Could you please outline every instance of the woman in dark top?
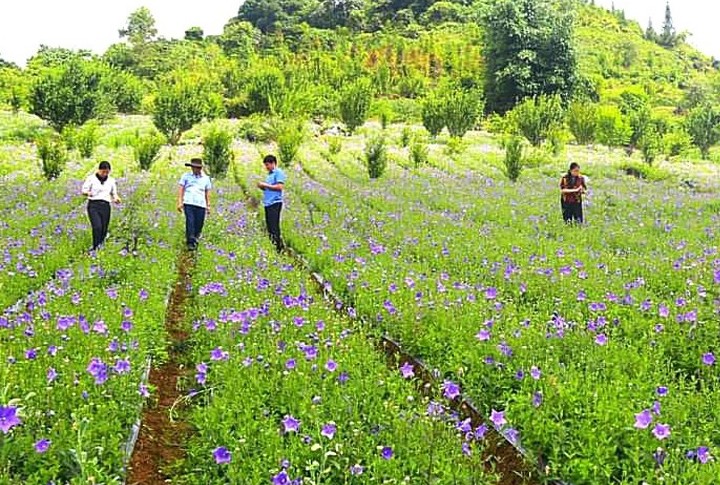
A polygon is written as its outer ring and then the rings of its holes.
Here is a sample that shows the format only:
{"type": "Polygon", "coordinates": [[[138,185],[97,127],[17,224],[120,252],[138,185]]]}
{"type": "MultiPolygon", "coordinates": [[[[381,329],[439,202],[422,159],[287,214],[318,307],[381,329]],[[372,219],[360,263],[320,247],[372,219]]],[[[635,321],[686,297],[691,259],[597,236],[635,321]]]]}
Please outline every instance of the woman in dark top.
{"type": "Polygon", "coordinates": [[[561,194],[561,205],[563,218],[566,223],[577,223],[581,224],[584,220],[583,215],[582,196],[587,190],[586,183],[584,177],[580,175],[580,166],[576,163],[572,163],[568,172],[562,179],[560,184],[561,194]]]}

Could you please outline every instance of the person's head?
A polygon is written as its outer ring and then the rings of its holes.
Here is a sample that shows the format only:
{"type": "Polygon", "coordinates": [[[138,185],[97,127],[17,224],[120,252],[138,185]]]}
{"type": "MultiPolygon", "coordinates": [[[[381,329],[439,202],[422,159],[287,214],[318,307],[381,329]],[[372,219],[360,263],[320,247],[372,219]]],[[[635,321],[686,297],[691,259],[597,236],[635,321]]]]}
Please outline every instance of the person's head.
{"type": "Polygon", "coordinates": [[[268,172],[272,172],[277,166],[277,158],[273,155],[268,155],[264,158],[263,163],[265,167],[268,172]]]}
{"type": "Polygon", "coordinates": [[[578,177],[580,174],[580,165],[577,163],[573,162],[570,166],[568,172],[568,174],[574,177],[578,177]]]}
{"type": "Polygon", "coordinates": [[[108,177],[111,170],[111,167],[110,163],[106,161],[101,161],[98,167],[97,173],[100,177],[104,178],[108,177]]]}
{"type": "Polygon", "coordinates": [[[192,158],[190,162],[186,164],[186,166],[191,167],[192,173],[197,176],[201,174],[202,172],[203,167],[203,163],[202,159],[198,158],[192,158]]]}

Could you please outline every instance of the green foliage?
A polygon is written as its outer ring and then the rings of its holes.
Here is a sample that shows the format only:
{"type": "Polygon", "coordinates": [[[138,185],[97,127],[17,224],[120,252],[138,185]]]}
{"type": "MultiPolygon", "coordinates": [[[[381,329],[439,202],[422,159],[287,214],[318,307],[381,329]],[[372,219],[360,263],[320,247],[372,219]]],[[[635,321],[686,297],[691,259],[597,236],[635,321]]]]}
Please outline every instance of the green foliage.
{"type": "Polygon", "coordinates": [[[443,98],[444,112],[443,117],[444,123],[452,137],[461,138],[470,130],[474,128],[482,111],[482,104],[480,95],[476,92],[467,90],[452,90],[448,91],[443,98]]]}
{"type": "Polygon", "coordinates": [[[663,140],[655,125],[651,124],[645,130],[642,136],[638,141],[638,145],[641,150],[645,163],[651,165],[655,160],[663,151],[663,140]]]}
{"type": "Polygon", "coordinates": [[[130,14],[128,18],[127,25],[118,31],[121,38],[127,38],[131,44],[136,45],[144,44],[152,40],[157,34],[157,30],[155,26],[155,20],[149,9],[145,7],[141,7],[130,14]]]}
{"type": "Polygon", "coordinates": [[[263,116],[254,116],[256,115],[240,120],[237,131],[237,136],[246,140],[252,143],[267,143],[275,139],[277,130],[272,125],[272,120],[263,116]]]}
{"type": "Polygon", "coordinates": [[[526,99],[512,110],[508,115],[515,132],[522,135],[534,146],[539,146],[549,135],[551,131],[561,126],[564,121],[564,113],[559,96],[539,96],[539,97],[526,99]]]}
{"type": "Polygon", "coordinates": [[[366,121],[373,95],[370,81],[366,79],[360,79],[347,86],[341,91],[339,103],[339,110],[340,118],[347,127],[351,134],[366,121]]]}
{"type": "Polygon", "coordinates": [[[343,146],[343,141],[342,137],[338,136],[332,136],[328,138],[328,147],[330,155],[335,156],[339,154],[342,150],[343,146]]]}
{"type": "Polygon", "coordinates": [[[569,106],[567,113],[567,122],[570,130],[578,144],[583,145],[591,144],[595,142],[598,124],[598,107],[592,103],[576,101],[569,106]]]}
{"type": "Polygon", "coordinates": [[[184,39],[188,41],[196,42],[203,41],[204,37],[204,32],[202,28],[196,26],[188,29],[185,33],[184,39]]]}
{"type": "Polygon", "coordinates": [[[419,138],[415,138],[410,146],[410,161],[413,166],[417,168],[428,164],[429,160],[429,149],[427,143],[423,140],[419,138]]]}
{"type": "Polygon", "coordinates": [[[133,150],[134,158],[141,170],[146,171],[150,170],[155,161],[157,160],[165,140],[161,134],[155,131],[147,135],[141,136],[139,132],[136,132],[132,145],[133,145],[133,150]]]}
{"type": "Polygon", "coordinates": [[[411,127],[405,126],[402,131],[400,140],[401,144],[402,147],[405,148],[409,146],[412,140],[413,134],[412,135],[412,131],[411,127]]]}
{"type": "Polygon", "coordinates": [[[99,141],[99,127],[97,123],[93,121],[89,121],[75,132],[75,145],[83,158],[92,158],[99,141]]]}
{"type": "Polygon", "coordinates": [[[93,62],[75,59],[71,59],[68,63],[60,67],[43,69],[32,86],[30,93],[30,107],[32,113],[47,121],[56,131],[61,132],[65,126],[72,124],[79,126],[91,119],[108,114],[112,109],[111,102],[101,88],[104,78],[107,72],[103,65],[93,62]]]}
{"type": "Polygon", "coordinates": [[[37,141],[37,149],[38,155],[41,161],[41,169],[44,176],[47,180],[52,180],[58,178],[64,169],[67,159],[67,153],[64,142],[60,136],[56,134],[53,134],[40,137],[37,141]]]}
{"type": "Polygon", "coordinates": [[[219,127],[215,126],[203,137],[203,159],[208,169],[209,174],[214,177],[220,179],[224,179],[234,158],[232,146],[233,140],[232,135],[227,131],[219,127]]]}
{"type": "Polygon", "coordinates": [[[285,79],[281,70],[273,67],[264,67],[252,72],[247,82],[247,107],[250,114],[260,113],[263,114],[279,114],[281,102],[286,92],[285,79]]]}
{"type": "Polygon", "coordinates": [[[432,93],[423,101],[422,108],[422,117],[423,125],[433,138],[436,138],[442,131],[445,126],[445,108],[443,98],[436,93],[432,93]]]}
{"type": "Polygon", "coordinates": [[[205,118],[211,119],[217,116],[217,97],[210,93],[206,86],[192,80],[180,81],[167,83],[160,87],[155,103],[153,121],[158,130],[166,136],[170,144],[174,145],[178,143],[183,133],[205,118]]]}
{"type": "Polygon", "coordinates": [[[694,145],[699,148],[703,159],[709,160],[710,148],[720,141],[720,113],[715,110],[712,106],[706,104],[691,111],[687,119],[686,127],[694,145]]]}
{"type": "Polygon", "coordinates": [[[551,152],[556,157],[560,156],[563,152],[568,141],[569,137],[567,131],[559,125],[549,131],[547,140],[549,144],[551,152]]]}
{"type": "Polygon", "coordinates": [[[511,182],[516,182],[519,178],[523,169],[523,141],[521,137],[514,136],[508,138],[504,143],[505,154],[504,163],[504,173],[511,182]]]}
{"type": "Polygon", "coordinates": [[[445,153],[450,157],[454,157],[462,154],[466,150],[467,146],[463,139],[458,137],[451,137],[447,142],[445,146],[445,153]]]}
{"type": "Polygon", "coordinates": [[[668,156],[673,157],[684,156],[690,149],[692,145],[692,139],[685,129],[683,127],[667,133],[663,139],[665,152],[668,156]]]}
{"type": "Polygon", "coordinates": [[[278,155],[280,162],[289,168],[296,159],[300,148],[306,137],[305,126],[303,120],[289,120],[282,123],[277,135],[278,155]]]}
{"type": "Polygon", "coordinates": [[[622,114],[618,108],[614,106],[602,106],[598,109],[597,138],[599,142],[611,148],[621,146],[628,143],[632,134],[632,129],[628,121],[622,114]]]}
{"type": "Polygon", "coordinates": [[[381,177],[385,172],[387,165],[387,152],[386,139],[384,135],[376,135],[367,142],[365,149],[365,161],[370,179],[376,179],[381,177]]]}
{"type": "Polygon", "coordinates": [[[484,17],[485,31],[485,59],[487,63],[485,74],[485,91],[488,111],[503,113],[512,109],[514,101],[543,95],[558,95],[565,100],[571,99],[578,77],[577,61],[574,46],[574,11],[567,3],[548,0],[498,0],[492,3],[484,17]]]}
{"type": "Polygon", "coordinates": [[[120,113],[129,114],[135,114],[140,112],[146,89],[143,84],[137,77],[130,73],[118,70],[113,70],[109,75],[104,77],[103,81],[102,90],[107,95],[109,100],[120,113]]]}

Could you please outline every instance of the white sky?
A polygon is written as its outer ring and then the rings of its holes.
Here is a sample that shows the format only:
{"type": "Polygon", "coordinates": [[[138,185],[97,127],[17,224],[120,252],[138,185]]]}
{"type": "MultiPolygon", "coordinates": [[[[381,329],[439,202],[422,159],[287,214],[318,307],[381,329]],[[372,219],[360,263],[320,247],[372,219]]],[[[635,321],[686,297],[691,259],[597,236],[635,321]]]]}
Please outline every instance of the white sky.
{"type": "MultiPolygon", "coordinates": [[[[199,26],[208,34],[219,34],[227,20],[236,15],[242,0],[1,0],[4,5],[0,8],[0,57],[24,65],[27,59],[35,53],[41,44],[57,47],[82,48],[101,53],[111,44],[118,41],[118,30],[125,25],[128,15],[141,6],[149,7],[156,20],[159,34],[167,38],[178,38],[183,36],[186,29],[192,26],[199,26]]],[[[693,33],[690,41],[706,53],[720,58],[720,35],[717,30],[717,21],[720,17],[720,3],[716,0],[671,0],[675,26],[679,31],[687,30],[693,33]]],[[[651,15],[657,29],[661,26],[664,14],[665,0],[615,0],[616,7],[624,9],[629,17],[638,20],[644,29],[651,15]]],[[[612,0],[597,0],[598,4],[610,7],[612,0]]]]}
{"type": "MultiPolygon", "coordinates": [[[[670,5],[673,17],[674,26],[678,32],[687,31],[692,34],[688,41],[706,54],[720,58],[720,35],[718,31],[717,22],[720,17],[720,0],[670,0],[670,5]]],[[[655,30],[661,29],[664,19],[666,0],[614,0],[615,8],[624,10],[627,17],[638,21],[644,30],[648,26],[648,20],[652,17],[655,30]]],[[[610,8],[613,3],[613,0],[596,0],[597,4],[610,8]]]]}

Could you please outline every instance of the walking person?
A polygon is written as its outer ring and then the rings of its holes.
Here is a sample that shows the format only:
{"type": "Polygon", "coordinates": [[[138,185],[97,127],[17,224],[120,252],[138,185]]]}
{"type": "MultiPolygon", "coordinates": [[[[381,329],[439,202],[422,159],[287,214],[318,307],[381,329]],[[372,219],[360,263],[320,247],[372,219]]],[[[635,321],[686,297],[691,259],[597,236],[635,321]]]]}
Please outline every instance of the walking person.
{"type": "Polygon", "coordinates": [[[582,200],[587,188],[585,179],[580,173],[580,166],[576,163],[572,163],[567,174],[561,180],[560,186],[561,192],[561,205],[564,222],[569,224],[572,223],[582,224],[584,221],[582,200]]]}
{"type": "Polygon", "coordinates": [[[183,175],[179,182],[179,188],[177,202],[177,208],[178,212],[184,212],[186,223],[186,238],[187,248],[192,251],[196,250],[198,246],[198,241],[201,236],[207,214],[210,212],[210,192],[212,188],[212,183],[210,177],[203,172],[203,163],[201,159],[197,158],[193,158],[190,163],[186,163],[185,166],[191,167],[191,172],[183,175]]]}
{"type": "Polygon", "coordinates": [[[120,204],[121,200],[118,194],[116,180],[110,176],[111,168],[110,162],[102,161],[99,165],[96,173],[88,177],[85,181],[82,187],[82,194],[86,196],[88,200],[87,210],[92,229],[92,251],[98,250],[107,238],[111,215],[111,202],[120,204]]]}
{"type": "Polygon", "coordinates": [[[264,158],[263,162],[268,175],[265,182],[258,182],[257,187],[263,191],[263,200],[267,229],[271,240],[279,253],[284,247],[281,235],[280,223],[280,219],[283,203],[283,192],[286,179],[284,172],[277,166],[278,162],[274,155],[269,155],[264,158]]]}

